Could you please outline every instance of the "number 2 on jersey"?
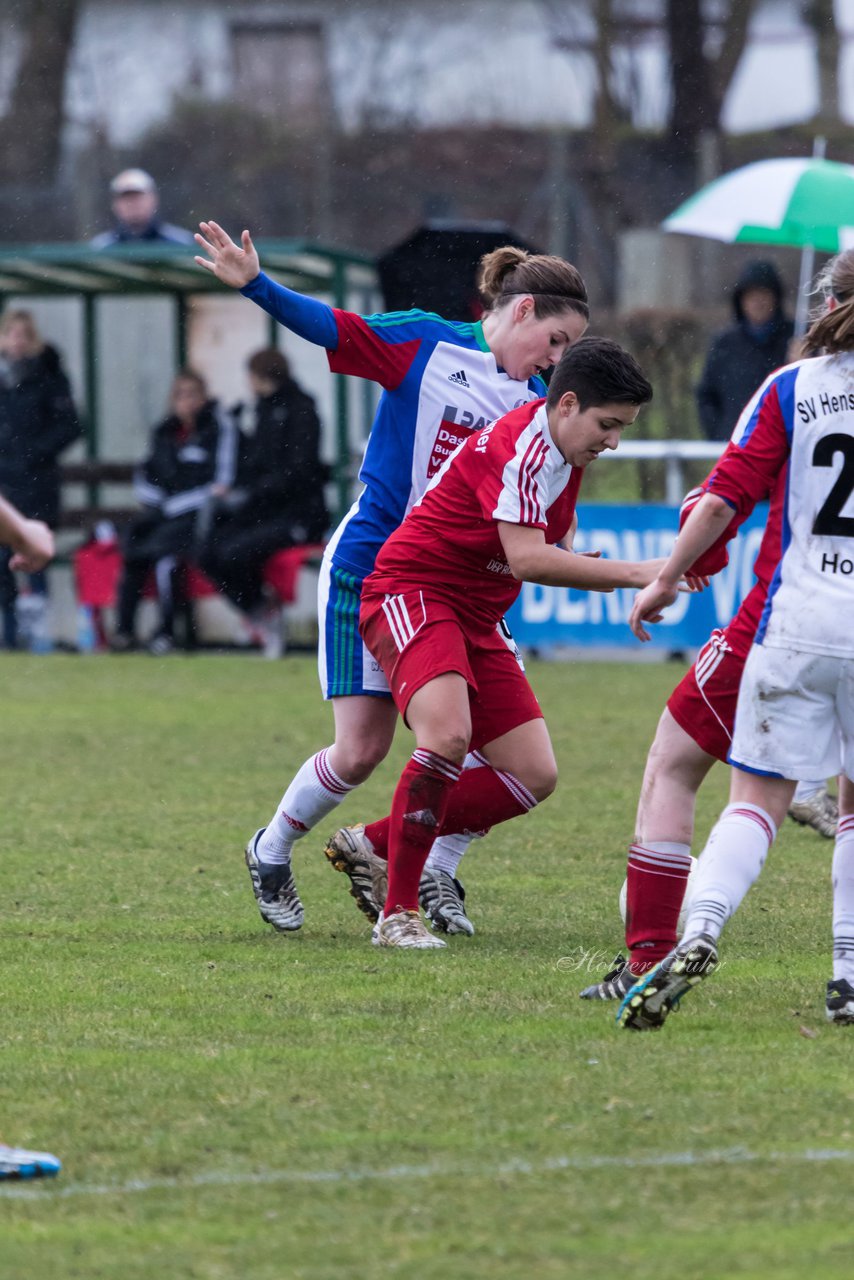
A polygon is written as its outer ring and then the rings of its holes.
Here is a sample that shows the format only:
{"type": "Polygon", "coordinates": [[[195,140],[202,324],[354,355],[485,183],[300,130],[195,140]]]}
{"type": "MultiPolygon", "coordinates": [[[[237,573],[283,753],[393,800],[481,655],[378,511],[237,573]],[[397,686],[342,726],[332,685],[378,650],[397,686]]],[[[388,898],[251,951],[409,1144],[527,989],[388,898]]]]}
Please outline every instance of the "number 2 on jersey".
{"type": "Polygon", "coordinates": [[[832,433],[817,441],[813,454],[812,461],[813,466],[830,467],[837,452],[843,454],[843,466],[825,502],[817,513],[812,532],[820,536],[831,536],[854,537],[854,517],[842,516],[841,512],[854,491],[854,437],[841,433],[832,433]]]}

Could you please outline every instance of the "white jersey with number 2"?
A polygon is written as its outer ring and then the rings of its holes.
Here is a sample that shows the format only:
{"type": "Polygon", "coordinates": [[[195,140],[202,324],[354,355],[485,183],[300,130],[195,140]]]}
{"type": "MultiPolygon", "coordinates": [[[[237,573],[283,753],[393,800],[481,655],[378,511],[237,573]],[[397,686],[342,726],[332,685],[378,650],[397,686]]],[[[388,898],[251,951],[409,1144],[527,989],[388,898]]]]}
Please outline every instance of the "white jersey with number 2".
{"type": "Polygon", "coordinates": [[[733,434],[733,446],[712,475],[708,488],[742,513],[768,492],[769,483],[789,462],[788,481],[783,513],[782,556],[771,584],[755,643],[768,647],[854,658],[854,352],[802,360],[781,369],[768,378],[744,410],[733,434]]]}

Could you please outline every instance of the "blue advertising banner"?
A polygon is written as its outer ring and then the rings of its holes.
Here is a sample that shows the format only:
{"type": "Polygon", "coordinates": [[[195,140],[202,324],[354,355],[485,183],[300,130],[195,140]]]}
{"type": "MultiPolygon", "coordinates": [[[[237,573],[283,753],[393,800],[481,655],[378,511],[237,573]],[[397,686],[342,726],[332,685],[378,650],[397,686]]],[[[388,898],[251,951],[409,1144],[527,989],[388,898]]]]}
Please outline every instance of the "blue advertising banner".
{"type": "MultiPolygon", "coordinates": [[[[626,626],[635,591],[619,590],[609,593],[587,592],[524,583],[520,597],[506,619],[519,645],[545,650],[554,646],[622,646],[636,649],[641,646],[626,626]]],[[[650,645],[667,651],[700,648],[713,629],[727,624],[754,583],[752,568],[767,518],[767,506],[758,507],[730,545],[729,565],[712,579],[709,589],[699,594],[683,594],[666,613],[663,622],[649,628],[653,636],[650,645]]],[[[678,508],[662,504],[635,505],[579,504],[579,526],[574,545],[575,551],[601,551],[605,557],[632,560],[668,556],[678,529],[678,508]]]]}

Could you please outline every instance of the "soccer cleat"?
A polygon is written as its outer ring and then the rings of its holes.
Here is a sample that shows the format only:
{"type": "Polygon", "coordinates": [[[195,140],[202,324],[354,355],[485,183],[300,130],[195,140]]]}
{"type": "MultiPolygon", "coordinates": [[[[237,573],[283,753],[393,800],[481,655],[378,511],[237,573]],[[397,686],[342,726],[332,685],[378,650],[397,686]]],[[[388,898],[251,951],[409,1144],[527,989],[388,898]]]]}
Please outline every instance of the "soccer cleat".
{"type": "Polygon", "coordinates": [[[834,980],[827,983],[826,1006],[826,1014],[828,1021],[842,1025],[854,1024],[854,987],[846,980],[834,980]]]}
{"type": "Polygon", "coordinates": [[[61,1168],[61,1162],[54,1156],[48,1153],[32,1151],[10,1147],[0,1142],[0,1179],[29,1179],[56,1176],[61,1168]]]}
{"type": "Polygon", "coordinates": [[[415,949],[431,949],[444,948],[447,944],[429,931],[426,927],[418,911],[400,909],[386,917],[382,909],[372,930],[372,944],[381,947],[395,947],[415,949]]]}
{"type": "Polygon", "coordinates": [[[800,825],[809,826],[825,838],[832,839],[836,836],[838,820],[838,800],[828,792],[827,788],[823,787],[806,801],[792,803],[788,811],[789,816],[800,825]]]}
{"type": "Polygon", "coordinates": [[[172,653],[174,649],[174,642],[171,636],[164,633],[159,633],[150,639],[146,647],[148,653],[153,656],[166,656],[172,653]]]}
{"type": "Polygon", "coordinates": [[[348,875],[350,882],[350,893],[363,913],[373,922],[377,921],[387,893],[387,863],[375,854],[371,841],[366,837],[364,823],[339,829],[327,842],[325,853],[334,869],[348,875]]]}
{"type": "Polygon", "coordinates": [[[259,911],[263,919],[279,931],[286,932],[298,930],[304,924],[304,910],[297,891],[290,862],[283,864],[265,864],[257,856],[257,842],[266,829],[262,827],[252,838],[246,846],[245,857],[259,911]]]}
{"type": "Polygon", "coordinates": [[[700,935],[691,939],[680,942],[659,964],[639,979],[622,1000],[616,1018],[618,1027],[640,1031],[656,1029],[662,1026],[669,1013],[677,1008],[683,995],[715,970],[718,964],[718,955],[715,941],[707,935],[700,935]]]}
{"type": "Polygon", "coordinates": [[[419,885],[419,902],[434,929],[444,933],[473,935],[476,931],[465,910],[465,891],[461,883],[444,870],[434,870],[424,866],[419,885]]]}
{"type": "Polygon", "coordinates": [[[632,973],[629,961],[622,955],[617,955],[614,960],[612,969],[607,973],[601,981],[585,988],[580,993],[580,998],[588,1000],[599,1000],[604,1001],[621,1000],[635,984],[638,980],[638,975],[632,973]]]}

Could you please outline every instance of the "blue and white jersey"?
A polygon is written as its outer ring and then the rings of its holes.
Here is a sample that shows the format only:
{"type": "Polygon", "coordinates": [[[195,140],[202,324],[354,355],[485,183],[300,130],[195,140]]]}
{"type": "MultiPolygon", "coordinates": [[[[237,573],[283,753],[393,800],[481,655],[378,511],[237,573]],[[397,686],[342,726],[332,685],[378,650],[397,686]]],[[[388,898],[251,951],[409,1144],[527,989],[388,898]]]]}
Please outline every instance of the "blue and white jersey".
{"type": "Polygon", "coordinates": [[[782,556],[771,583],[755,643],[767,646],[849,658],[854,657],[854,352],[799,361],[771,374],[747,406],[735,428],[731,446],[710,479],[708,488],[743,513],[768,491],[769,484],[789,462],[783,511],[782,556]]]}
{"type": "Polygon", "coordinates": [[[359,477],[365,488],[333,535],[327,551],[335,565],[363,579],[372,569],[379,549],[423,493],[430,479],[470,434],[514,408],[546,393],[540,378],[518,381],[499,368],[478,323],[455,323],[418,310],[361,317],[300,296],[273,283],[262,274],[242,291],[291,329],[326,347],[332,372],[356,375],[377,382],[383,389],[359,477]]]}

